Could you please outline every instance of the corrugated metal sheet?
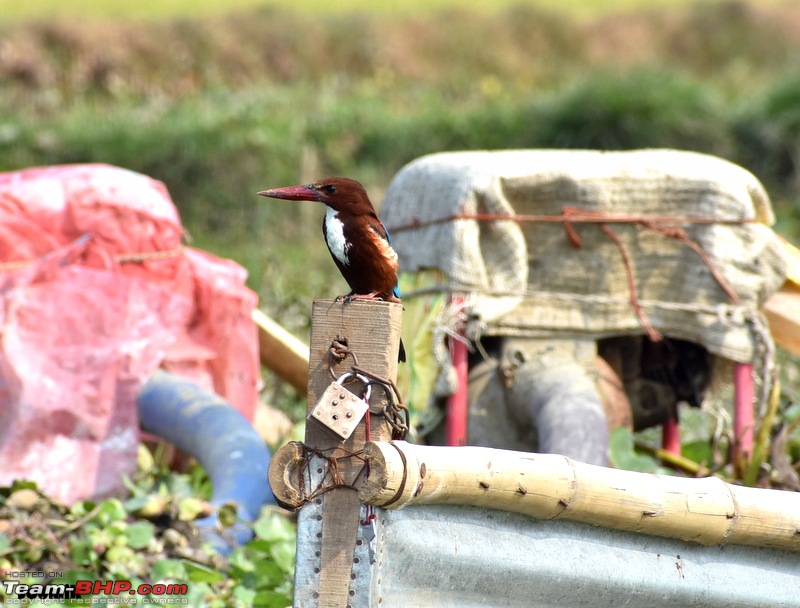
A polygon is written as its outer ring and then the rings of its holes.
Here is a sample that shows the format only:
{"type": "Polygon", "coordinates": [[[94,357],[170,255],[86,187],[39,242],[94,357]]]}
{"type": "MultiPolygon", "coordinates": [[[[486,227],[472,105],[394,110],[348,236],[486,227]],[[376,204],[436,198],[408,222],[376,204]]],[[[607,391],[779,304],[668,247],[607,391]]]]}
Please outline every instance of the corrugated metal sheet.
{"type": "MultiPolygon", "coordinates": [[[[662,538],[623,532],[566,521],[540,521],[522,515],[472,507],[425,506],[392,511],[377,509],[379,516],[374,564],[363,558],[363,542],[353,553],[362,557],[354,564],[349,606],[391,608],[435,607],[439,608],[516,607],[608,607],[651,608],[655,606],[749,608],[761,606],[775,608],[800,607],[800,556],[795,553],[740,546],[710,547],[662,538]]],[[[313,579],[315,534],[302,529],[317,520],[304,514],[300,519],[296,607],[314,607],[313,579]]]]}

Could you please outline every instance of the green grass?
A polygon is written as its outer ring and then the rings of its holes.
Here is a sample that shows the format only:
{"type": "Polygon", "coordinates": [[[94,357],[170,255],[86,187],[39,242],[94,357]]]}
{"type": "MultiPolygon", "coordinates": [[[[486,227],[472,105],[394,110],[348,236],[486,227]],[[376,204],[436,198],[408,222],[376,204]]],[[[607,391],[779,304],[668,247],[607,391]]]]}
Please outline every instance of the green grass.
{"type": "MultiPolygon", "coordinates": [[[[115,498],[61,505],[40,492],[33,482],[17,481],[10,487],[0,487],[0,572],[59,572],[58,578],[47,581],[59,584],[73,584],[79,580],[105,580],[130,581],[134,590],[142,583],[164,582],[186,586],[187,594],[180,596],[188,605],[218,608],[244,608],[248,606],[283,608],[291,603],[296,528],[285,513],[266,506],[252,524],[239,522],[253,528],[253,539],[236,548],[226,560],[199,540],[193,521],[213,512],[206,490],[209,483],[205,472],[197,465],[187,475],[172,471],[154,455],[142,446],[139,453],[139,467],[132,480],[125,480],[130,494],[125,501],[115,498]]],[[[235,506],[223,505],[217,511],[222,533],[237,521],[235,506]]],[[[11,602],[17,601],[0,588],[0,600],[11,602]]],[[[42,583],[41,579],[25,577],[21,584],[42,583]]],[[[143,600],[132,596],[131,602],[139,606],[143,600]]]]}
{"type": "MultiPolygon", "coordinates": [[[[782,218],[794,217],[800,189],[795,165],[797,122],[791,101],[800,89],[800,80],[783,79],[757,96],[730,99],[705,82],[670,72],[646,69],[623,73],[599,73],[556,91],[486,98],[481,95],[456,103],[428,87],[398,94],[389,105],[371,93],[327,84],[317,96],[310,85],[252,88],[245,93],[217,92],[194,95],[180,102],[119,102],[98,113],[94,104],[75,104],[49,117],[0,117],[0,167],[8,169],[33,165],[102,161],[136,170],[166,182],[194,245],[237,260],[250,271],[250,285],[261,295],[263,306],[289,328],[306,335],[310,300],[339,294],[344,286],[328,257],[319,232],[322,213],[316,206],[267,200],[255,195],[260,189],[306,181],[331,174],[352,175],[365,183],[377,202],[393,174],[407,162],[423,154],[447,150],[546,147],[619,149],[662,146],[700,150],[741,162],[766,182],[782,218]]],[[[785,236],[797,239],[796,225],[782,219],[785,236]]]]}
{"type": "MultiPolygon", "coordinates": [[[[379,13],[405,17],[425,14],[444,9],[457,8],[463,10],[492,13],[513,6],[527,3],[549,10],[566,13],[573,17],[590,18],[610,13],[683,7],[695,4],[696,0],[541,0],[524,2],[520,0],[372,0],[297,0],[290,2],[283,0],[229,0],[225,2],[214,0],[97,0],[30,0],[23,2],[12,0],[0,0],[0,22],[13,23],[27,20],[61,18],[111,20],[121,19],[144,20],[156,20],[176,18],[202,18],[267,6],[292,9],[311,15],[358,12],[379,13]]],[[[791,5],[795,0],[767,0],[769,4],[791,5]]],[[[706,4],[723,2],[725,0],[705,0],[706,4]]]]}

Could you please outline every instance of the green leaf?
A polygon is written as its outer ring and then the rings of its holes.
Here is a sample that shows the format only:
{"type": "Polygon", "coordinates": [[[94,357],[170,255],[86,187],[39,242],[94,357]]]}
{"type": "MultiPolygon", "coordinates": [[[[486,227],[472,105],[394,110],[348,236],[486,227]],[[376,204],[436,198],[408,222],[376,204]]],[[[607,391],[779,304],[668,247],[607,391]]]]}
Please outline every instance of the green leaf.
{"type": "Polygon", "coordinates": [[[10,539],[9,538],[5,533],[1,532],[0,533],[0,551],[2,551],[10,547],[11,543],[10,539]]]}
{"type": "Polygon", "coordinates": [[[256,536],[264,540],[274,542],[281,541],[294,540],[296,536],[296,530],[294,525],[287,519],[278,513],[272,512],[261,517],[254,523],[254,531],[256,536]]]}
{"type": "Polygon", "coordinates": [[[186,570],[185,566],[186,562],[176,559],[162,559],[154,564],[152,570],[151,575],[152,581],[160,581],[170,579],[180,580],[186,577],[186,570]]]}
{"type": "Polygon", "coordinates": [[[286,572],[274,561],[265,559],[258,562],[255,569],[254,574],[256,578],[254,586],[255,589],[273,589],[286,580],[286,572]]]}
{"type": "Polygon", "coordinates": [[[281,542],[273,545],[270,550],[270,555],[281,569],[288,574],[294,570],[296,554],[296,546],[294,542],[281,542]]]}
{"type": "Polygon", "coordinates": [[[191,581],[200,582],[215,583],[225,579],[225,575],[218,571],[196,563],[188,561],[183,562],[188,577],[191,581]]]}
{"type": "Polygon", "coordinates": [[[71,506],[69,511],[74,519],[78,519],[82,517],[92,510],[96,505],[90,501],[77,501],[71,506]]]}
{"type": "Polygon", "coordinates": [[[713,452],[710,440],[704,439],[706,440],[700,440],[692,441],[682,444],[681,451],[681,455],[697,463],[711,463],[713,460],[713,452]]]}
{"type": "Polygon", "coordinates": [[[75,537],[71,537],[69,541],[71,549],[71,557],[73,562],[80,565],[84,565],[88,566],[97,560],[98,556],[96,552],[93,549],[93,543],[88,539],[83,539],[75,537]]]}
{"type": "Polygon", "coordinates": [[[609,436],[609,463],[616,468],[634,471],[651,473],[660,472],[658,462],[653,458],[636,453],[634,449],[634,441],[632,431],[626,428],[617,428],[612,431],[609,436]]]}
{"type": "Polygon", "coordinates": [[[140,517],[152,518],[164,515],[170,510],[171,504],[171,498],[167,496],[152,494],[143,497],[145,502],[135,510],[135,514],[140,517]]]}
{"type": "Polygon", "coordinates": [[[242,578],[247,573],[255,571],[255,565],[248,553],[243,547],[239,547],[232,552],[229,558],[229,568],[231,575],[237,578],[242,578]]]}
{"type": "Polygon", "coordinates": [[[193,496],[192,489],[185,475],[172,474],[164,478],[164,485],[167,489],[169,494],[181,499],[193,496]]]}
{"type": "Polygon", "coordinates": [[[216,593],[208,583],[202,582],[194,582],[188,586],[188,594],[185,596],[189,606],[194,607],[202,607],[204,608],[212,605],[211,599],[216,593]]]}
{"type": "Polygon", "coordinates": [[[11,486],[11,493],[21,489],[30,489],[28,490],[38,491],[38,486],[36,482],[28,480],[15,480],[11,486]]]}
{"type": "Polygon", "coordinates": [[[147,473],[151,471],[155,468],[155,460],[151,452],[144,444],[140,444],[137,453],[137,470],[143,473],[147,473]]]}
{"type": "Polygon", "coordinates": [[[148,502],[149,498],[146,494],[144,494],[128,499],[124,504],[125,509],[129,512],[134,512],[140,510],[148,502]]]}
{"type": "Polygon", "coordinates": [[[134,555],[133,551],[130,547],[124,546],[113,546],[106,551],[105,557],[105,561],[111,564],[125,564],[131,560],[134,555]]]}
{"type": "Polygon", "coordinates": [[[93,519],[104,525],[107,525],[113,522],[119,521],[123,521],[127,518],[127,513],[121,501],[116,498],[112,498],[104,500],[100,504],[100,509],[96,516],[93,519]]]}
{"type": "Polygon", "coordinates": [[[793,404],[785,409],[784,414],[784,418],[786,422],[791,422],[800,419],[800,404],[793,404]]]}
{"type": "Polygon", "coordinates": [[[135,497],[139,497],[146,494],[145,490],[136,484],[131,478],[126,475],[122,475],[121,480],[124,487],[135,497]]]}
{"type": "Polygon", "coordinates": [[[253,599],[252,606],[262,608],[284,608],[292,604],[292,599],[285,594],[275,591],[259,591],[253,599]]]}
{"type": "Polygon", "coordinates": [[[232,593],[235,599],[239,601],[243,606],[253,606],[257,591],[242,586],[238,586],[234,588],[232,593]]]}
{"type": "Polygon", "coordinates": [[[147,546],[154,537],[155,533],[155,528],[153,524],[148,521],[139,521],[129,525],[125,531],[128,546],[138,550],[147,546]]]}
{"type": "Polygon", "coordinates": [[[200,515],[206,513],[208,509],[208,503],[198,498],[190,497],[180,499],[178,511],[178,519],[182,521],[191,521],[195,519],[200,515]]]}
{"type": "Polygon", "coordinates": [[[226,527],[232,526],[236,523],[238,508],[236,504],[231,502],[228,502],[219,507],[218,512],[218,519],[221,526],[226,527]]]}
{"type": "Polygon", "coordinates": [[[273,543],[269,541],[256,539],[248,542],[244,545],[248,551],[255,555],[262,556],[266,556],[269,552],[270,548],[273,543]]]}

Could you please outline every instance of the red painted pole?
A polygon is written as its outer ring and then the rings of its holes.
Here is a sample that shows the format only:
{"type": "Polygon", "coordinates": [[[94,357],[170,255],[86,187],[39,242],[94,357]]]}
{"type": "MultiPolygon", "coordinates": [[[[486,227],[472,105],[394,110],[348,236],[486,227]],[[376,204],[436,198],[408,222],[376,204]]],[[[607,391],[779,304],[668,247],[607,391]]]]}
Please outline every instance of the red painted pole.
{"type": "MultiPolygon", "coordinates": [[[[447,402],[445,429],[445,441],[448,446],[463,446],[467,443],[468,397],[468,355],[467,344],[462,340],[450,338],[450,346],[451,360],[456,372],[457,385],[454,394],[450,396],[447,402]]],[[[463,306],[463,297],[454,295],[450,298],[452,305],[458,307],[463,306]]]]}
{"type": "Polygon", "coordinates": [[[739,467],[745,464],[753,454],[754,407],[754,391],[753,368],[752,364],[742,363],[736,363],[734,367],[734,430],[733,459],[735,466],[739,467]]]}
{"type": "Polygon", "coordinates": [[[671,417],[662,425],[662,448],[667,451],[680,456],[681,450],[680,429],[678,421],[675,418],[671,417]]]}

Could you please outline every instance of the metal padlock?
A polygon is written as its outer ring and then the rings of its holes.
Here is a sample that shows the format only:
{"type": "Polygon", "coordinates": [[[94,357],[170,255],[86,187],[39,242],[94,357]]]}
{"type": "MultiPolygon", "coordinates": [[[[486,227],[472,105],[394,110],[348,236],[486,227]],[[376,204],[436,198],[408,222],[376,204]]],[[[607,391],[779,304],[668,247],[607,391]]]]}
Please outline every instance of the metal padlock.
{"type": "Polygon", "coordinates": [[[364,376],[353,372],[347,372],[341,376],[325,390],[318,401],[309,413],[307,418],[316,420],[332,431],[344,440],[349,438],[369,408],[368,402],[371,392],[371,386],[368,379],[364,376]],[[343,381],[352,376],[363,381],[366,387],[365,399],[360,398],[343,386],[343,381]]]}

